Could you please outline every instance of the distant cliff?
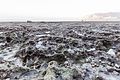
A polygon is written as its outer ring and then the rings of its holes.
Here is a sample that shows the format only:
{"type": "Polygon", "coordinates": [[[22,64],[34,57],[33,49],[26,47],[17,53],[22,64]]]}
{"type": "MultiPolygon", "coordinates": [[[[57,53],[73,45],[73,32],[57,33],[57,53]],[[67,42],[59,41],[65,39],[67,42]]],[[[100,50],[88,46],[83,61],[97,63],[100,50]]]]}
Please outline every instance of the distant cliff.
{"type": "Polygon", "coordinates": [[[83,20],[90,21],[120,21],[120,12],[111,12],[107,13],[97,13],[86,16],[83,17],[83,20]]]}

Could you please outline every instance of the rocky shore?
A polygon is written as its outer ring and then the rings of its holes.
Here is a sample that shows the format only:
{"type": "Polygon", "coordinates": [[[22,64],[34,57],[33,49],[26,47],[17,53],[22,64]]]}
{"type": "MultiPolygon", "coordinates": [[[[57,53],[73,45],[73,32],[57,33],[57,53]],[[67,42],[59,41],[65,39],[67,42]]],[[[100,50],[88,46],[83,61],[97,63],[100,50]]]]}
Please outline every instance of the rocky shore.
{"type": "Polygon", "coordinates": [[[0,80],[120,80],[120,22],[26,22],[28,23],[22,22],[11,22],[7,23],[0,23],[0,80]]]}

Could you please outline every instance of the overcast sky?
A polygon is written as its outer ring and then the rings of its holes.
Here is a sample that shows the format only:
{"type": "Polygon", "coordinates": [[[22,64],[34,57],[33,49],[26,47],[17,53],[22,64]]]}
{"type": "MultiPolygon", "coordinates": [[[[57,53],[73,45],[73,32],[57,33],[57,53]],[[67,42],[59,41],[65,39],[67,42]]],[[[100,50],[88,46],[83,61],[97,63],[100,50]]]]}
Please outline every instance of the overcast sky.
{"type": "Polygon", "coordinates": [[[57,21],[64,20],[81,20],[81,16],[84,16],[89,14],[105,12],[120,12],[120,0],[0,0],[0,21],[24,21],[28,20],[43,21],[50,21],[59,20],[57,21]]]}

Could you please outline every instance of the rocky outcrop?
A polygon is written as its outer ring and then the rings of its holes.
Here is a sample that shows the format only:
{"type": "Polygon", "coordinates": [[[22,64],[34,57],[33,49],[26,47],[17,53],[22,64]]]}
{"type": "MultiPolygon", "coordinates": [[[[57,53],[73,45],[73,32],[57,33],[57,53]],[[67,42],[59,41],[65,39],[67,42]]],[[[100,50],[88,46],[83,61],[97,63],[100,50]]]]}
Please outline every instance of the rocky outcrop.
{"type": "Polygon", "coordinates": [[[0,30],[0,79],[3,80],[5,79],[10,80],[119,80],[120,78],[120,36],[119,23],[91,23],[93,22],[85,23],[76,22],[70,23],[72,22],[58,23],[34,23],[28,22],[30,23],[8,23],[1,23],[0,30]]]}

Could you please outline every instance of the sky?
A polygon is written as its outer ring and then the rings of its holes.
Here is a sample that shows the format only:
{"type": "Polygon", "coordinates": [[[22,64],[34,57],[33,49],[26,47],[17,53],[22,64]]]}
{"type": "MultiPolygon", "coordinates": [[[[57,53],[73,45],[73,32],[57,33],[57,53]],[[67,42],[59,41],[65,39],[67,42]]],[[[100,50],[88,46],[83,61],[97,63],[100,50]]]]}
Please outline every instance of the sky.
{"type": "Polygon", "coordinates": [[[28,20],[37,21],[77,21],[81,20],[81,17],[91,14],[95,13],[114,12],[120,12],[120,4],[119,6],[120,0],[0,0],[0,21],[24,21],[28,20]]]}

